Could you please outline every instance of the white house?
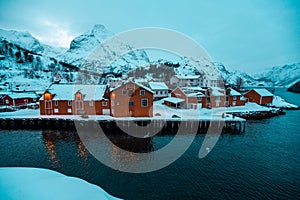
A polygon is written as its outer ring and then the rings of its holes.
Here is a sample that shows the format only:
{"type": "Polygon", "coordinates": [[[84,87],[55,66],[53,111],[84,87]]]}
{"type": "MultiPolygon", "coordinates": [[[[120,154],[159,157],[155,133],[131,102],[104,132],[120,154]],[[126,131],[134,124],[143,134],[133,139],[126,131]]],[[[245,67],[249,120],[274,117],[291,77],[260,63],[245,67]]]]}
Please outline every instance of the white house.
{"type": "Polygon", "coordinates": [[[111,77],[107,77],[107,84],[112,88],[113,88],[117,87],[122,84],[122,79],[120,78],[111,77]]]}
{"type": "Polygon", "coordinates": [[[149,83],[149,87],[154,93],[154,97],[155,99],[159,99],[164,98],[168,96],[168,89],[169,89],[167,85],[163,82],[149,82],[148,85],[149,83]]]}
{"type": "Polygon", "coordinates": [[[174,75],[170,80],[170,84],[177,87],[194,86],[201,86],[202,84],[202,80],[200,76],[198,75],[188,75],[184,76],[178,75],[174,75]]]}

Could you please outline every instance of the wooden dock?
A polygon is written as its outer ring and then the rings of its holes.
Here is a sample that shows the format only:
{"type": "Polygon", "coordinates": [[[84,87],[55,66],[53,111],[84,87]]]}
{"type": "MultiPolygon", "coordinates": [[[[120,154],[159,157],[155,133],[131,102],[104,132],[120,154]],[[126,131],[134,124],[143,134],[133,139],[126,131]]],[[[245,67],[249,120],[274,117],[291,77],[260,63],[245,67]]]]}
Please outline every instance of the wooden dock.
{"type": "Polygon", "coordinates": [[[83,119],[74,119],[52,118],[0,118],[0,130],[20,130],[24,129],[35,130],[76,130],[77,126],[96,129],[100,127],[105,133],[123,133],[142,130],[141,132],[152,132],[159,135],[173,135],[177,134],[179,130],[187,133],[196,131],[203,134],[213,131],[227,133],[241,133],[245,132],[245,120],[235,119],[219,121],[215,120],[214,121],[208,120],[195,120],[173,119],[139,119],[135,120],[131,119],[83,119]]]}

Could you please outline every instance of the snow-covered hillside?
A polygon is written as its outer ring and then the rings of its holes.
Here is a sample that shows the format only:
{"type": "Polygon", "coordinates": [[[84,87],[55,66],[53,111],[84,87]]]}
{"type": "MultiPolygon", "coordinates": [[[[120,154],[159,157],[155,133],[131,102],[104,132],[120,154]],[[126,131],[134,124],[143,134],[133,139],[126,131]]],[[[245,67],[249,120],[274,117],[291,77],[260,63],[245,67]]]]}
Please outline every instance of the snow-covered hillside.
{"type": "MultiPolygon", "coordinates": [[[[72,40],[69,49],[59,48],[53,47],[42,43],[28,32],[10,31],[0,29],[0,90],[5,91],[11,89],[20,91],[27,90],[44,90],[53,80],[58,73],[62,78],[62,82],[73,82],[81,78],[77,72],[81,69],[85,72],[91,72],[88,77],[96,83],[100,80],[99,75],[104,74],[112,74],[121,76],[141,67],[146,67],[152,74],[145,76],[145,82],[151,80],[162,79],[161,74],[157,75],[154,73],[160,73],[153,65],[158,66],[162,66],[161,73],[164,74],[171,66],[172,72],[164,76],[169,77],[175,74],[186,76],[191,75],[200,75],[204,79],[218,80],[221,76],[227,84],[237,84],[237,79],[241,79],[244,86],[263,86],[267,87],[274,86],[288,86],[300,80],[300,63],[275,67],[267,72],[253,76],[237,70],[230,71],[221,63],[214,63],[203,58],[195,59],[182,58],[179,63],[173,63],[163,59],[156,62],[150,62],[146,52],[143,50],[130,51],[130,47],[125,44],[121,44],[120,48],[129,49],[128,53],[115,60],[108,66],[104,64],[106,60],[112,60],[116,54],[114,46],[107,46],[103,49],[105,57],[98,57],[91,59],[87,59],[91,53],[101,44],[114,35],[102,25],[98,24],[88,31],[72,40]]],[[[142,69],[137,71],[142,73],[142,69]]]]}
{"type": "Polygon", "coordinates": [[[226,83],[229,84],[235,85],[236,84],[238,79],[241,79],[242,83],[242,85],[246,87],[257,86],[264,86],[271,87],[272,85],[272,83],[267,81],[262,80],[258,80],[258,79],[250,75],[245,73],[238,70],[235,70],[229,71],[222,63],[216,62],[214,64],[221,74],[226,83]]]}
{"type": "Polygon", "coordinates": [[[28,32],[24,32],[12,30],[6,30],[0,29],[0,40],[2,41],[4,40],[11,43],[33,52],[39,54],[51,57],[54,57],[65,52],[67,49],[60,47],[54,47],[49,45],[43,44],[37,39],[34,37],[28,32]]]}
{"type": "Polygon", "coordinates": [[[67,52],[59,56],[59,59],[65,62],[79,67],[83,64],[86,70],[94,72],[103,73],[108,73],[113,72],[114,74],[118,74],[125,73],[140,66],[149,64],[149,59],[145,51],[141,50],[132,51],[124,55],[117,60],[111,62],[114,62],[109,66],[103,66],[103,60],[108,60],[114,57],[116,49],[112,49],[109,47],[105,46],[105,51],[102,55],[98,52],[99,57],[92,59],[88,56],[101,44],[107,39],[114,35],[108,30],[103,25],[97,24],[90,30],[72,40],[70,45],[70,49],[67,50],[67,52]],[[104,58],[101,56],[107,56],[104,58]]]}
{"type": "Polygon", "coordinates": [[[282,66],[276,66],[272,68],[266,72],[255,75],[256,78],[261,81],[271,82],[273,85],[278,86],[286,86],[288,87],[299,81],[300,81],[300,63],[296,63],[294,64],[289,64],[282,66]]]}

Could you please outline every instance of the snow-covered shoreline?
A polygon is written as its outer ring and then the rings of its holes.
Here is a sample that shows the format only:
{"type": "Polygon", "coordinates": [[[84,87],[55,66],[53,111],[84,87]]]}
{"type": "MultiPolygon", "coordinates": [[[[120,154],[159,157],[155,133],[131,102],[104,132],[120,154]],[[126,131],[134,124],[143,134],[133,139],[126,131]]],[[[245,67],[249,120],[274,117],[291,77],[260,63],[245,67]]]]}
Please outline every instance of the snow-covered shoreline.
{"type": "MultiPolygon", "coordinates": [[[[236,117],[234,119],[232,115],[226,115],[226,119],[222,118],[222,113],[245,113],[252,114],[250,113],[271,112],[276,112],[279,108],[268,107],[262,106],[255,103],[248,103],[244,106],[223,107],[210,109],[178,109],[169,107],[164,105],[159,102],[156,102],[153,107],[154,111],[153,110],[154,116],[152,117],[113,117],[106,115],[90,115],[85,118],[79,115],[40,115],[38,110],[28,109],[20,110],[13,112],[5,112],[0,114],[0,119],[59,119],[82,120],[112,120],[116,121],[121,120],[169,120],[175,121],[182,120],[244,120],[236,117]],[[175,114],[177,117],[173,118],[175,114]]],[[[290,105],[288,103],[284,105],[290,105]]],[[[294,104],[290,104],[291,106],[294,104]]]]}
{"type": "Polygon", "coordinates": [[[118,200],[119,198],[114,197],[108,193],[98,186],[97,186],[79,178],[66,176],[58,172],[47,169],[38,168],[12,167],[4,167],[0,169],[0,189],[1,199],[20,200],[20,199],[41,200],[39,199],[48,200],[72,200],[81,199],[118,200]]]}
{"type": "Polygon", "coordinates": [[[287,102],[286,100],[279,96],[274,96],[272,104],[267,105],[267,106],[275,108],[280,108],[292,110],[293,109],[300,109],[300,107],[298,106],[287,102]]]}

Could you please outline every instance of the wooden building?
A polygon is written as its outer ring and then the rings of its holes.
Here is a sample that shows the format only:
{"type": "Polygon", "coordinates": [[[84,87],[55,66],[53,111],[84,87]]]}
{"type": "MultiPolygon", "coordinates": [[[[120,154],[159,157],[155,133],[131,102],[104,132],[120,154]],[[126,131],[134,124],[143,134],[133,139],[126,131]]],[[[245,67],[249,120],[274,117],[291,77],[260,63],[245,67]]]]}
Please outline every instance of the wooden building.
{"type": "Polygon", "coordinates": [[[247,99],[243,97],[243,95],[235,90],[231,88],[227,88],[226,93],[226,106],[244,106],[247,101],[247,99]]]}
{"type": "Polygon", "coordinates": [[[171,97],[178,98],[184,100],[183,105],[184,108],[191,109],[189,108],[193,109],[202,108],[203,98],[205,98],[205,95],[201,92],[202,88],[198,87],[181,87],[183,88],[176,87],[171,93],[171,97]]]}
{"type": "Polygon", "coordinates": [[[153,100],[154,98],[152,90],[140,84],[130,81],[114,89],[110,92],[111,108],[111,116],[116,117],[153,117],[153,100]]]}
{"type": "Polygon", "coordinates": [[[44,93],[40,100],[40,114],[43,115],[100,115],[105,114],[110,115],[109,87],[105,85],[83,85],[61,84],[52,84],[44,93]]]}
{"type": "Polygon", "coordinates": [[[39,95],[33,92],[19,92],[15,93],[10,93],[2,97],[2,101],[4,106],[27,106],[27,104],[31,103],[35,103],[39,101],[39,95]]]}
{"type": "Polygon", "coordinates": [[[202,107],[205,108],[210,108],[225,107],[226,105],[226,97],[225,90],[219,87],[210,87],[212,88],[208,88],[205,93],[206,97],[203,101],[202,107]]]}
{"type": "Polygon", "coordinates": [[[244,98],[245,96],[249,101],[250,102],[254,102],[258,104],[263,105],[272,103],[274,95],[267,90],[265,89],[252,89],[244,94],[244,98]]]}

